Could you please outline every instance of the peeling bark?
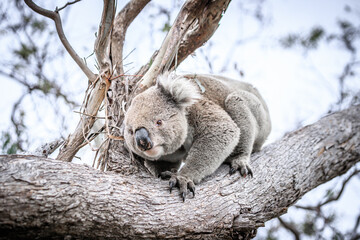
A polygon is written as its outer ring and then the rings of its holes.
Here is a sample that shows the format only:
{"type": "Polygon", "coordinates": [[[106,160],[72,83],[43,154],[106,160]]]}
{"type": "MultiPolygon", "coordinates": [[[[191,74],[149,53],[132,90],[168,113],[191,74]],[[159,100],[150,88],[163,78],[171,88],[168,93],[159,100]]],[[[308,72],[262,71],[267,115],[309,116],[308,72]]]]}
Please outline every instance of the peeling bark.
{"type": "Polygon", "coordinates": [[[97,38],[95,44],[95,53],[99,64],[100,70],[99,77],[91,83],[89,84],[88,91],[90,88],[90,93],[86,93],[83,105],[83,113],[80,117],[80,120],[76,128],[73,133],[69,135],[64,144],[61,148],[57,157],[57,158],[70,163],[77,152],[84,144],[95,121],[95,117],[102,103],[109,86],[109,79],[112,73],[112,64],[110,58],[110,40],[113,20],[115,16],[115,0],[104,0],[104,5],[103,12],[97,38]]]}
{"type": "Polygon", "coordinates": [[[238,173],[230,176],[228,166],[224,166],[197,186],[196,197],[182,202],[177,191],[168,192],[168,182],[150,176],[143,172],[126,175],[98,171],[86,166],[33,156],[0,156],[0,223],[1,239],[38,238],[72,238],[152,239],[248,239],[254,236],[258,227],[263,226],[265,222],[286,212],[288,207],[293,204],[308,191],[329,180],[344,173],[360,160],[360,105],[325,117],[314,124],[290,133],[280,140],[267,146],[260,152],[252,155],[251,162],[254,172],[254,179],[241,178],[238,173]]]}
{"type": "Polygon", "coordinates": [[[111,51],[112,53],[113,61],[115,65],[115,70],[118,75],[124,74],[123,63],[123,49],[125,38],[126,32],[129,26],[132,22],[144,8],[150,0],[132,0],[119,12],[115,19],[114,24],[112,35],[111,51]]]}
{"type": "Polygon", "coordinates": [[[215,32],[220,24],[220,21],[230,2],[230,0],[223,0],[221,1],[210,1],[207,5],[203,10],[197,17],[197,21],[192,27],[186,34],[181,42],[180,42],[176,56],[176,58],[172,61],[171,65],[170,70],[174,70],[184,59],[209,40],[215,32]]]}

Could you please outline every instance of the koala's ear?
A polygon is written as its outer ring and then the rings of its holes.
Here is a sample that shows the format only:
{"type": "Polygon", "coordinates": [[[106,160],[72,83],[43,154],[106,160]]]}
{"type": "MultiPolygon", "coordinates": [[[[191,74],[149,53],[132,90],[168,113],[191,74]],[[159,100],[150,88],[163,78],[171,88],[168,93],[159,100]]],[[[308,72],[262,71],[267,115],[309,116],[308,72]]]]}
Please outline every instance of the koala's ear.
{"type": "Polygon", "coordinates": [[[156,85],[161,91],[164,95],[174,101],[179,107],[184,108],[190,106],[195,103],[200,99],[201,99],[201,95],[197,86],[188,80],[188,79],[181,76],[177,76],[173,73],[167,73],[158,76],[157,83],[156,85]]]}

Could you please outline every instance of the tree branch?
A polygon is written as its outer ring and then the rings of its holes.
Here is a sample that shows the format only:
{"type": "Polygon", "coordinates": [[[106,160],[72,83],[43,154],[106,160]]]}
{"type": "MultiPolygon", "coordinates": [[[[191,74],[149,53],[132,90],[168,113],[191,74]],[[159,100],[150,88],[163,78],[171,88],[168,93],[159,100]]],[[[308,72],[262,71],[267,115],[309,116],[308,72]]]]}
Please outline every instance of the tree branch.
{"type": "Polygon", "coordinates": [[[68,6],[76,3],[82,0],[75,0],[71,2],[67,2],[63,7],[57,8],[56,8],[55,12],[58,12],[64,9],[68,6]]]}
{"type": "Polygon", "coordinates": [[[152,85],[159,74],[160,73],[165,70],[166,66],[170,64],[174,58],[181,40],[189,29],[196,21],[197,16],[198,16],[200,11],[204,8],[207,2],[199,0],[187,0],[184,4],[179,13],[175,21],[163,42],[154,61],[151,65],[149,69],[141,80],[141,88],[145,89],[152,85]]]}
{"type": "Polygon", "coordinates": [[[184,59],[207,41],[217,29],[220,19],[230,3],[230,0],[211,1],[187,0],[184,4],[171,28],[161,46],[154,61],[149,69],[141,80],[140,91],[145,89],[152,85],[157,76],[163,71],[174,70],[184,59]]]}
{"type": "Polygon", "coordinates": [[[115,13],[115,0],[104,0],[104,4],[101,22],[99,26],[98,36],[95,45],[95,51],[100,67],[100,73],[101,81],[97,81],[90,85],[91,91],[90,93],[86,94],[83,105],[84,109],[74,133],[69,136],[56,159],[70,162],[78,151],[82,146],[96,119],[96,117],[90,117],[92,116],[96,116],[105,96],[105,94],[108,89],[110,84],[108,79],[112,76],[112,65],[110,57],[110,38],[113,20],[115,13]]]}
{"type": "Polygon", "coordinates": [[[357,170],[354,170],[352,174],[343,181],[341,188],[336,195],[331,195],[324,201],[319,203],[315,206],[307,206],[295,205],[296,208],[307,210],[316,211],[316,212],[320,210],[320,208],[329,203],[339,200],[348,182],[356,175],[360,173],[360,170],[356,169],[357,170]]]}
{"type": "Polygon", "coordinates": [[[112,63],[111,59],[110,50],[111,34],[113,26],[113,22],[116,8],[115,4],[115,0],[104,0],[104,5],[101,20],[99,27],[98,34],[95,44],[95,53],[100,66],[100,73],[105,74],[107,78],[110,78],[112,71],[112,63]]]}
{"type": "Polygon", "coordinates": [[[128,28],[131,23],[138,15],[147,4],[151,0],[132,0],[118,13],[116,17],[114,22],[114,26],[112,36],[111,48],[113,63],[115,66],[116,75],[120,75],[124,74],[123,63],[123,48],[126,32],[128,28]]]}
{"type": "Polygon", "coordinates": [[[283,139],[267,146],[260,152],[252,155],[251,162],[255,174],[253,179],[242,179],[239,174],[229,175],[227,166],[223,166],[211,176],[198,185],[196,197],[183,203],[177,193],[169,194],[167,181],[163,181],[141,173],[124,176],[108,172],[100,172],[85,166],[37,157],[15,155],[15,156],[0,156],[0,198],[2,202],[0,206],[0,229],[3,236],[15,238],[58,237],[71,236],[77,238],[122,238],[140,239],[183,238],[224,239],[239,237],[249,238],[256,228],[263,226],[264,222],[285,213],[288,207],[313,188],[349,170],[355,163],[360,161],[360,104],[343,111],[332,114],[313,124],[286,135],[283,139]]]}
{"type": "Polygon", "coordinates": [[[94,123],[97,118],[91,116],[96,116],[104,98],[106,87],[105,82],[97,81],[88,87],[92,88],[91,89],[90,93],[86,93],[84,103],[85,107],[82,113],[84,113],[80,116],[80,120],[74,132],[65,140],[64,144],[60,150],[58,155],[56,159],[63,160],[61,161],[71,162],[73,158],[78,151],[83,145],[84,142],[94,123]]]}
{"type": "Polygon", "coordinates": [[[296,240],[300,240],[301,238],[300,239],[300,234],[296,228],[293,224],[286,222],[280,217],[276,218],[278,219],[280,223],[284,228],[288,230],[294,235],[294,239],[296,240]]]}
{"type": "Polygon", "coordinates": [[[210,1],[204,10],[199,16],[197,22],[186,34],[180,43],[176,57],[171,64],[170,70],[174,70],[186,57],[192,53],[210,39],[217,29],[220,24],[219,23],[223,15],[228,7],[230,0],[223,0],[219,1],[210,1]]]}
{"type": "Polygon", "coordinates": [[[53,20],[55,23],[56,29],[59,37],[63,45],[67,51],[80,68],[85,74],[89,80],[90,81],[95,81],[96,77],[96,75],[91,71],[77,54],[68,41],[64,33],[60,16],[58,12],[59,11],[50,11],[40,7],[37,5],[31,0],[25,0],[25,3],[34,11],[39,14],[49,18],[53,20]]]}

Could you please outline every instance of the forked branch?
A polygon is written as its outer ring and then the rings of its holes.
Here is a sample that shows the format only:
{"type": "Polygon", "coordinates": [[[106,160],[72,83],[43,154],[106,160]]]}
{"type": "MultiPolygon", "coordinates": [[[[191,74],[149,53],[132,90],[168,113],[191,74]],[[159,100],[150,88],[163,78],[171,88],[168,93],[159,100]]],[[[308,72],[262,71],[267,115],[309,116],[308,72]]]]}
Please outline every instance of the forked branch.
{"type": "Polygon", "coordinates": [[[100,67],[100,74],[99,79],[91,84],[89,87],[90,92],[87,92],[83,105],[83,111],[79,122],[73,134],[70,135],[56,158],[65,161],[71,161],[77,152],[84,144],[88,139],[88,135],[96,119],[95,117],[90,117],[96,115],[103,101],[106,91],[109,87],[109,79],[112,73],[112,66],[110,52],[110,38],[113,20],[115,13],[115,0],[104,0],[104,6],[97,40],[95,46],[95,51],[100,67]]]}
{"type": "Polygon", "coordinates": [[[155,79],[162,71],[167,70],[166,68],[172,61],[178,49],[180,43],[186,33],[189,29],[192,24],[196,22],[196,19],[199,13],[206,5],[206,1],[196,0],[187,0],[184,4],[179,13],[174,23],[170,29],[159,50],[157,55],[149,69],[141,80],[140,88],[145,89],[154,84],[155,79]]]}
{"type": "Polygon", "coordinates": [[[95,81],[96,77],[96,75],[92,72],[78,55],[72,47],[70,43],[68,41],[63,30],[61,18],[58,12],[59,11],[52,11],[42,8],[34,3],[32,0],[25,0],[25,3],[34,11],[39,14],[49,18],[53,20],[55,24],[58,35],[63,45],[67,51],[80,68],[91,82],[95,81]]]}
{"type": "Polygon", "coordinates": [[[169,70],[173,70],[189,55],[204,44],[213,34],[216,30],[223,14],[226,10],[229,4],[230,0],[209,1],[191,0],[186,1],[176,19],[158,52],[156,57],[149,70],[141,80],[141,88],[145,89],[153,84],[155,79],[159,73],[169,70]]]}
{"type": "Polygon", "coordinates": [[[124,74],[123,63],[123,49],[125,38],[126,32],[130,24],[134,20],[147,4],[151,0],[132,0],[118,13],[115,19],[114,24],[112,35],[111,49],[113,62],[115,66],[115,72],[118,76],[124,74]]]}

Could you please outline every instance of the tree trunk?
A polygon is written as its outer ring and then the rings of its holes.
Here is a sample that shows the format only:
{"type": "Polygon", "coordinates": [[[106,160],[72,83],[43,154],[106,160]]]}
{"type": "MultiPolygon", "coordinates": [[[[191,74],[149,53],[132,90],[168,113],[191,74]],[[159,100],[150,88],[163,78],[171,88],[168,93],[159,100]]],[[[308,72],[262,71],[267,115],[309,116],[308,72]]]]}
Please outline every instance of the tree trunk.
{"type": "Polygon", "coordinates": [[[283,139],[267,146],[260,152],[252,155],[251,163],[254,171],[254,179],[241,178],[239,173],[230,176],[228,166],[224,166],[197,186],[195,197],[188,199],[183,203],[176,190],[170,194],[168,190],[168,182],[154,178],[142,172],[131,174],[126,176],[110,172],[103,172],[81,165],[33,156],[0,156],[0,223],[1,239],[38,238],[69,238],[154,239],[165,238],[178,239],[248,239],[254,236],[258,227],[263,226],[265,222],[286,212],[288,207],[294,203],[307,192],[319,185],[344,173],[360,160],[360,106],[355,106],[343,111],[329,115],[316,123],[286,135],[283,139]]]}

